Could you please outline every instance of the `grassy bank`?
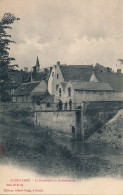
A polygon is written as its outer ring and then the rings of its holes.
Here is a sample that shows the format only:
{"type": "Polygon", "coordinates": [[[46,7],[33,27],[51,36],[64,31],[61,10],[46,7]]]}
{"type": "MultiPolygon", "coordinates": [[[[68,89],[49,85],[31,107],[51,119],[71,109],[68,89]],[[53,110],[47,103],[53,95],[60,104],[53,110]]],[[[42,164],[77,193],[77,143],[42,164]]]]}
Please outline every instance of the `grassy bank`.
{"type": "Polygon", "coordinates": [[[117,148],[123,148],[123,109],[120,109],[115,116],[102,126],[102,127],[99,131],[95,133],[87,140],[86,141],[86,142],[91,143],[105,144],[110,147],[117,148]]]}
{"type": "Polygon", "coordinates": [[[32,126],[29,126],[17,123],[11,123],[7,124],[0,124],[0,131],[1,139],[4,144],[5,149],[4,160],[3,158],[4,164],[10,160],[15,164],[26,168],[27,167],[42,175],[49,176],[65,176],[75,178],[82,178],[102,176],[119,174],[123,175],[121,171],[121,167],[118,165],[111,164],[109,161],[98,157],[99,156],[81,156],[74,154],[69,150],[65,147],[56,143],[53,138],[48,134],[49,130],[42,128],[39,129],[32,126]]]}

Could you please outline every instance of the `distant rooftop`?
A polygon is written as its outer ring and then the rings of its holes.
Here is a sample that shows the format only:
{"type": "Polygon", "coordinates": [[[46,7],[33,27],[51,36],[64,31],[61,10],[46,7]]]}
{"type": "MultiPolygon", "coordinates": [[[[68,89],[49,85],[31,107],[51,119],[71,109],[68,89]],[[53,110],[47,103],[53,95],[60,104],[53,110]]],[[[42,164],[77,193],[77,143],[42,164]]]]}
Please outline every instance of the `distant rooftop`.
{"type": "Polygon", "coordinates": [[[34,88],[36,88],[39,84],[41,82],[31,82],[29,83],[22,83],[15,91],[13,95],[15,96],[28,95],[32,92],[34,88]]]}
{"type": "Polygon", "coordinates": [[[89,81],[92,74],[93,66],[91,65],[71,65],[63,66],[61,65],[59,66],[63,77],[65,82],[68,82],[70,80],[77,80],[79,79],[85,81],[89,81]]]}
{"type": "Polygon", "coordinates": [[[90,82],[76,81],[70,81],[70,82],[74,88],[74,90],[79,91],[114,91],[111,86],[107,83],[95,82],[90,82]]]}

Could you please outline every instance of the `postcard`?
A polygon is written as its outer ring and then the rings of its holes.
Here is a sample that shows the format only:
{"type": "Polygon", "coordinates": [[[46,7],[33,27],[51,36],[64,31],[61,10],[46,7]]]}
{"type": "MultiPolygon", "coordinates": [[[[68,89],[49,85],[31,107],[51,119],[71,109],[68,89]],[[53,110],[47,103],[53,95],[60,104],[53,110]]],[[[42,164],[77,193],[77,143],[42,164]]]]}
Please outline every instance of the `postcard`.
{"type": "Polygon", "coordinates": [[[12,194],[73,195],[123,195],[123,0],[19,0],[0,0],[0,194],[12,194]]]}

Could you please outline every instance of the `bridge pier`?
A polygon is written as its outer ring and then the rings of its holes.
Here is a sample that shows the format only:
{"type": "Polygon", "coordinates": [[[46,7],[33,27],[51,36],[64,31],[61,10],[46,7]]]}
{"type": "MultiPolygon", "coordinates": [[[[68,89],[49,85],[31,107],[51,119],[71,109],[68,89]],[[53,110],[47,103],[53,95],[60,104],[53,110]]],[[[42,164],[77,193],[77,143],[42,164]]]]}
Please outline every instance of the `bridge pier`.
{"type": "Polygon", "coordinates": [[[75,119],[76,125],[76,136],[78,141],[84,141],[84,134],[83,119],[83,110],[84,106],[82,102],[81,110],[76,111],[75,113],[76,121],[75,119]]]}

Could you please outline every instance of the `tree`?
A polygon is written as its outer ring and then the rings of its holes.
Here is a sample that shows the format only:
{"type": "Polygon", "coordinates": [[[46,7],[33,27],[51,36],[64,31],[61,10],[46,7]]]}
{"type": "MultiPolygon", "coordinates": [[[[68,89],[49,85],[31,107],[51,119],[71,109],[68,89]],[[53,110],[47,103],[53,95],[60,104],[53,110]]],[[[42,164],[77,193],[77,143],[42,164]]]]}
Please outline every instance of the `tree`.
{"type": "Polygon", "coordinates": [[[16,65],[10,65],[12,61],[16,60],[14,58],[9,56],[9,52],[8,52],[10,49],[9,44],[14,43],[16,43],[15,42],[11,40],[11,34],[10,36],[7,32],[8,29],[12,29],[11,24],[14,23],[15,20],[19,20],[19,18],[16,18],[13,14],[9,13],[5,13],[3,17],[0,22],[0,76],[1,92],[1,99],[4,101],[6,101],[7,93],[7,86],[10,81],[10,71],[14,66],[18,66],[16,65]]]}

